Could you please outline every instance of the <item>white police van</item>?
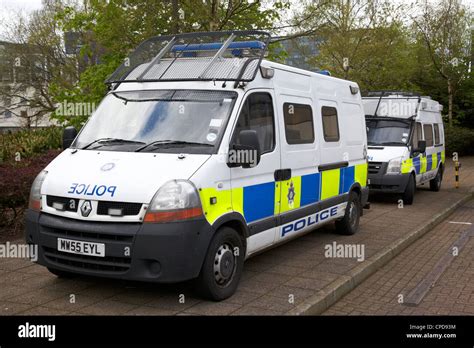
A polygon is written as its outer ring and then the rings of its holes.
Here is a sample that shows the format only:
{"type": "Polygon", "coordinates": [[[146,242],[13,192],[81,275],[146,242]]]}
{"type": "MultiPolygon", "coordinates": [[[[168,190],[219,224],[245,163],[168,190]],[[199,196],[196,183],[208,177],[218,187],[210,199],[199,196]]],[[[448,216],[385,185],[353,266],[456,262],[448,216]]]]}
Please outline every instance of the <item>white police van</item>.
{"type": "Polygon", "coordinates": [[[444,140],[444,128],[441,114],[442,105],[428,97],[418,95],[410,92],[386,91],[372,92],[363,99],[368,134],[369,182],[370,191],[401,194],[405,204],[413,204],[416,186],[422,184],[429,183],[430,189],[434,191],[439,191],[442,181],[445,161],[444,140]]]}
{"type": "Polygon", "coordinates": [[[196,278],[201,294],[217,301],[231,296],[236,290],[245,259],[258,252],[291,239],[327,222],[335,222],[338,232],[345,234],[355,234],[368,195],[365,121],[359,88],[355,83],[263,60],[270,38],[269,34],[258,31],[240,32],[198,33],[156,37],[144,42],[108,80],[111,90],[77,136],[72,128],[65,129],[63,141],[66,149],[40,173],[33,184],[26,224],[26,241],[40,245],[39,262],[56,275],[80,274],[157,282],[176,282],[196,278]]]}

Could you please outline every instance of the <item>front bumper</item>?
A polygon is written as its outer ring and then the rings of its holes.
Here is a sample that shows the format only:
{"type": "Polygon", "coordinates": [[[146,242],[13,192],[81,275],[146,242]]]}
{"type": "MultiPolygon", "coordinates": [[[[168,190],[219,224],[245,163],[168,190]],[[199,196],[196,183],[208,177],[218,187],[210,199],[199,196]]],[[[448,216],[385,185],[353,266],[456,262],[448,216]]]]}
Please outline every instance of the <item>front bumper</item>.
{"type": "Polygon", "coordinates": [[[28,210],[26,214],[26,230],[25,235],[27,243],[38,244],[38,263],[50,268],[86,275],[132,280],[146,281],[163,283],[176,282],[192,279],[198,276],[214,231],[210,224],[203,218],[182,222],[162,223],[158,224],[148,223],[115,223],[87,222],[64,218],[28,210]],[[105,257],[84,256],[57,251],[57,237],[62,238],[105,244],[105,257]]]}
{"type": "Polygon", "coordinates": [[[405,192],[406,187],[409,181],[411,174],[378,174],[374,175],[369,173],[368,177],[369,179],[369,186],[370,192],[376,192],[397,193],[401,193],[405,192]]]}

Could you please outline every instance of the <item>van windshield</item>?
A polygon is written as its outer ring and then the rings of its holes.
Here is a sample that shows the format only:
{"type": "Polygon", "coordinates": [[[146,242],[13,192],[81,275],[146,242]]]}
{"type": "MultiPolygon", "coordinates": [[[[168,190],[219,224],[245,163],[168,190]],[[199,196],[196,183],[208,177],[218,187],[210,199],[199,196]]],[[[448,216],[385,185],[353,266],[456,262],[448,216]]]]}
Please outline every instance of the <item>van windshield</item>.
{"type": "Polygon", "coordinates": [[[216,152],[237,96],[235,92],[208,91],[198,90],[156,90],[154,91],[141,91],[113,92],[107,95],[82,130],[73,145],[74,148],[113,151],[165,152],[178,153],[199,153],[208,154],[216,152]]]}
{"type": "Polygon", "coordinates": [[[368,145],[382,145],[405,146],[407,145],[410,132],[410,126],[411,122],[402,120],[374,119],[366,119],[366,123],[368,132],[367,135],[368,145]]]}

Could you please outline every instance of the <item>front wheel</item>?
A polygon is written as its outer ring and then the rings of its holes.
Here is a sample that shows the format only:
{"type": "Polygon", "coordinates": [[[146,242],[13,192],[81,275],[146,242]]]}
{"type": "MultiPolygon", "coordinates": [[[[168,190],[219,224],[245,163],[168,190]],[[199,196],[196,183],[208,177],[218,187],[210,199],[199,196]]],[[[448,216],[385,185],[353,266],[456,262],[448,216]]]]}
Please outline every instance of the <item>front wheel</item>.
{"type": "Polygon", "coordinates": [[[199,276],[197,280],[198,289],[203,297],[216,301],[223,300],[233,295],[237,288],[242,273],[245,254],[241,237],[235,230],[229,227],[223,227],[217,231],[211,242],[199,276]]]}
{"type": "Polygon", "coordinates": [[[336,220],[336,231],[340,234],[347,235],[351,235],[355,234],[358,230],[360,217],[361,213],[361,205],[359,196],[356,192],[352,191],[349,195],[349,199],[347,205],[344,217],[340,220],[336,220]]]}
{"type": "Polygon", "coordinates": [[[439,167],[436,176],[431,180],[430,181],[430,190],[433,191],[437,192],[439,191],[441,187],[442,177],[442,169],[443,168],[439,167]]]}

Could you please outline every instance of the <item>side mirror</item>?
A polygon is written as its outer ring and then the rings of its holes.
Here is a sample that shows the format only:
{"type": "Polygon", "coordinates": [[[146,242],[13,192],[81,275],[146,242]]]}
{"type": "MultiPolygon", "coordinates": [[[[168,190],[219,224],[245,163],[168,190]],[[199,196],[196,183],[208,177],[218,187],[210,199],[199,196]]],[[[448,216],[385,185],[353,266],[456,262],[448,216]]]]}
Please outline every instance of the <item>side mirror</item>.
{"type": "Polygon", "coordinates": [[[424,153],[426,150],[426,141],[424,140],[419,140],[417,146],[416,150],[415,148],[414,151],[415,152],[424,153]]]}
{"type": "Polygon", "coordinates": [[[78,133],[75,127],[71,126],[67,126],[63,131],[62,140],[62,148],[65,149],[69,148],[76,137],[78,133]]]}
{"type": "Polygon", "coordinates": [[[261,154],[259,142],[257,132],[254,130],[242,130],[239,134],[239,144],[234,144],[230,147],[228,156],[227,163],[229,167],[237,167],[241,166],[244,168],[251,168],[257,166],[260,161],[261,154]]]}

